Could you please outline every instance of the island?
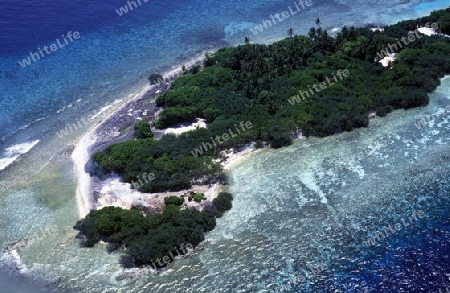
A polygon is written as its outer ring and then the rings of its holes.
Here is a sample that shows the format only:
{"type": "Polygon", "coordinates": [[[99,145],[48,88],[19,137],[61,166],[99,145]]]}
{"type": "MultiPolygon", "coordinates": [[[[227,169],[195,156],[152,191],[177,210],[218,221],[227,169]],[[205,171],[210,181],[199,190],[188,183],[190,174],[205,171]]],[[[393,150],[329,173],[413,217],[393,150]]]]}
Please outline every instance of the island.
{"type": "MultiPolygon", "coordinates": [[[[429,95],[440,83],[440,79],[450,72],[450,9],[431,12],[429,16],[401,22],[381,28],[365,27],[343,27],[334,37],[322,28],[319,18],[306,36],[295,35],[293,28],[287,32],[288,37],[271,45],[253,44],[248,37],[241,46],[223,48],[212,54],[206,54],[202,66],[195,66],[190,69],[183,68],[183,75],[171,81],[170,87],[156,98],[156,105],[160,110],[156,119],[141,120],[134,124],[134,139],[113,144],[91,156],[98,176],[107,176],[112,172],[118,175],[133,188],[143,193],[151,193],[188,191],[195,185],[227,184],[227,175],[223,168],[229,150],[237,151],[243,148],[280,148],[290,145],[294,139],[313,136],[321,137],[368,126],[370,117],[383,116],[397,109],[407,109],[428,105],[429,95]],[[155,133],[159,130],[185,123],[189,124],[200,119],[207,125],[177,134],[166,134],[156,138],[155,133]]],[[[222,191],[207,205],[203,193],[191,191],[180,196],[168,196],[164,198],[165,206],[159,213],[143,207],[136,206],[129,210],[118,207],[107,207],[92,211],[73,227],[79,231],[83,246],[92,246],[101,241],[108,243],[108,250],[124,250],[123,265],[127,267],[150,265],[156,269],[166,266],[178,256],[187,254],[205,239],[205,234],[215,228],[216,219],[232,208],[232,195],[222,191]],[[186,204],[193,201],[205,204],[198,208],[186,204]]],[[[162,81],[162,75],[155,73],[148,79],[153,85],[162,81]]]]}

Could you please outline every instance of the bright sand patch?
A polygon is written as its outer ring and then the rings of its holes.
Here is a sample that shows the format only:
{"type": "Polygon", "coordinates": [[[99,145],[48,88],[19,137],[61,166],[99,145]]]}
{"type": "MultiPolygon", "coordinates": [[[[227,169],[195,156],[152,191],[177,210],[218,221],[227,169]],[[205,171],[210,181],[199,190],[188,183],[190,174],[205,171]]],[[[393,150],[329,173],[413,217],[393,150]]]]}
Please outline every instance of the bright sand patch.
{"type": "Polygon", "coordinates": [[[416,29],[421,33],[427,36],[431,36],[436,34],[437,33],[433,30],[435,29],[425,27],[421,27],[421,28],[416,29]]]}
{"type": "Polygon", "coordinates": [[[416,29],[421,33],[427,36],[438,35],[446,37],[450,37],[450,36],[449,36],[445,34],[440,34],[436,32],[433,28],[423,27],[416,29]]]}
{"type": "Polygon", "coordinates": [[[194,123],[188,124],[181,124],[175,127],[173,127],[165,129],[164,134],[172,134],[179,135],[185,132],[191,131],[196,129],[197,127],[200,128],[205,128],[207,127],[206,120],[204,119],[197,118],[194,123]]]}
{"type": "Polygon", "coordinates": [[[154,210],[161,210],[165,207],[164,198],[170,196],[185,196],[185,206],[192,207],[202,210],[202,202],[198,203],[194,201],[188,201],[187,197],[190,192],[199,193],[203,193],[206,200],[211,201],[216,198],[220,190],[219,184],[215,184],[210,186],[204,185],[194,185],[188,190],[184,190],[172,192],[154,193],[142,193],[131,188],[131,184],[123,182],[118,178],[110,178],[102,182],[101,186],[96,190],[99,197],[98,201],[95,204],[95,209],[100,209],[109,206],[114,206],[129,209],[133,206],[139,206],[148,207],[154,210]]]}
{"type": "Polygon", "coordinates": [[[89,174],[85,172],[84,167],[88,161],[90,157],[88,150],[92,142],[92,138],[94,133],[94,129],[82,137],[78,143],[72,154],[72,159],[74,162],[74,166],[75,172],[77,179],[77,184],[76,193],[79,212],[80,217],[83,217],[88,214],[92,207],[90,197],[90,178],[89,174]]]}
{"type": "Polygon", "coordinates": [[[388,67],[390,63],[392,63],[395,59],[395,53],[391,54],[390,55],[385,57],[379,61],[384,67],[388,67]]]}

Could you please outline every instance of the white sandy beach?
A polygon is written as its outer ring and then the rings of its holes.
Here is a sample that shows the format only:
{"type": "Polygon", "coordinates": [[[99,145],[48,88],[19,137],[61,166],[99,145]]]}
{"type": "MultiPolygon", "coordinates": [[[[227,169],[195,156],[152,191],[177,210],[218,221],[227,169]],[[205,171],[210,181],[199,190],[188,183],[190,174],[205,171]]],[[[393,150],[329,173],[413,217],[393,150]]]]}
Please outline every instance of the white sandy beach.
{"type": "Polygon", "coordinates": [[[78,208],[80,217],[83,217],[88,214],[92,207],[90,197],[90,178],[89,174],[85,172],[84,167],[88,161],[90,157],[88,150],[92,141],[92,137],[95,129],[90,131],[85,135],[81,138],[77,145],[72,154],[72,158],[74,162],[74,166],[75,172],[77,179],[77,186],[76,191],[78,208]]]}

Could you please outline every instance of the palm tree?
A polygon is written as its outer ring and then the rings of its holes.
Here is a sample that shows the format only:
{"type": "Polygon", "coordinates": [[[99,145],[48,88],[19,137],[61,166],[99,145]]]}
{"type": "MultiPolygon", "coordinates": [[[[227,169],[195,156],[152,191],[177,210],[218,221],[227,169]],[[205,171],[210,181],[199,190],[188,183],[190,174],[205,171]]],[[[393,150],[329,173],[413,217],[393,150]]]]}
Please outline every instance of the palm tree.
{"type": "Polygon", "coordinates": [[[289,28],[287,32],[289,37],[292,37],[294,34],[294,32],[292,28],[289,28]]]}
{"type": "Polygon", "coordinates": [[[317,35],[319,38],[322,37],[322,33],[323,31],[321,27],[318,27],[316,30],[317,35]]]}
{"type": "Polygon", "coordinates": [[[313,27],[311,27],[309,31],[308,36],[312,39],[315,37],[316,33],[316,29],[313,27]]]}
{"type": "Polygon", "coordinates": [[[245,37],[245,44],[249,44],[250,42],[250,41],[249,37],[245,37]]]}
{"type": "Polygon", "coordinates": [[[351,26],[349,32],[349,37],[351,41],[352,39],[352,41],[356,39],[356,30],[354,26],[351,26]]]}

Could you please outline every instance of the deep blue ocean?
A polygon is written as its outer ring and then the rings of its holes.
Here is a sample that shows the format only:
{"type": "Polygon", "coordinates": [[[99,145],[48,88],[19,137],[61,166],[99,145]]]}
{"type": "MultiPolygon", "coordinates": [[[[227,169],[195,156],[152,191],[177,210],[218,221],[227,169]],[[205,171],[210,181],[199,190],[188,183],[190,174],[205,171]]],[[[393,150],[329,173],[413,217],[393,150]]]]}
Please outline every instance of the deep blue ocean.
{"type": "MultiPolygon", "coordinates": [[[[146,78],[152,73],[177,68],[194,56],[221,47],[242,44],[246,35],[254,42],[269,43],[285,36],[287,28],[293,27],[297,34],[305,34],[314,23],[315,17],[320,17],[324,27],[331,30],[346,25],[387,24],[424,15],[433,9],[448,7],[449,1],[418,1],[407,4],[394,4],[390,1],[313,0],[313,6],[300,14],[255,36],[250,29],[274,13],[283,11],[295,1],[265,0],[258,1],[240,0],[219,1],[215,0],[141,1],[134,9],[121,16],[115,11],[128,4],[125,0],[86,1],[23,1],[1,0],[0,5],[0,179],[1,188],[20,181],[25,175],[14,171],[14,162],[21,160],[29,165],[30,172],[44,167],[57,151],[74,143],[87,128],[96,124],[97,120],[71,137],[61,140],[55,135],[68,123],[72,123],[89,114],[102,113],[102,109],[119,104],[146,86],[146,78]],[[68,32],[79,32],[80,37],[24,67],[18,63],[45,46],[61,41],[68,32]],[[32,152],[39,153],[38,158],[26,162],[32,152]]],[[[417,220],[407,232],[403,231],[385,239],[381,245],[372,247],[348,246],[344,256],[337,261],[324,257],[329,269],[322,271],[316,281],[309,284],[291,282],[289,286],[257,292],[350,292],[450,292],[450,192],[447,176],[430,183],[428,188],[410,190],[423,199],[435,196],[438,200],[432,205],[415,202],[381,225],[394,224],[406,217],[405,210],[422,209],[428,213],[426,218],[417,220]]],[[[302,264],[293,264],[291,273],[297,275],[302,264]]],[[[228,292],[256,292],[242,287],[228,292]]],[[[5,281],[0,274],[0,292],[5,281]]],[[[225,292],[211,288],[203,292],[225,292]]],[[[444,169],[441,174],[449,174],[449,169],[444,169]]],[[[271,279],[266,275],[260,280],[264,285],[264,278],[271,279]]],[[[291,280],[293,276],[286,276],[286,280],[291,280]]]]}

